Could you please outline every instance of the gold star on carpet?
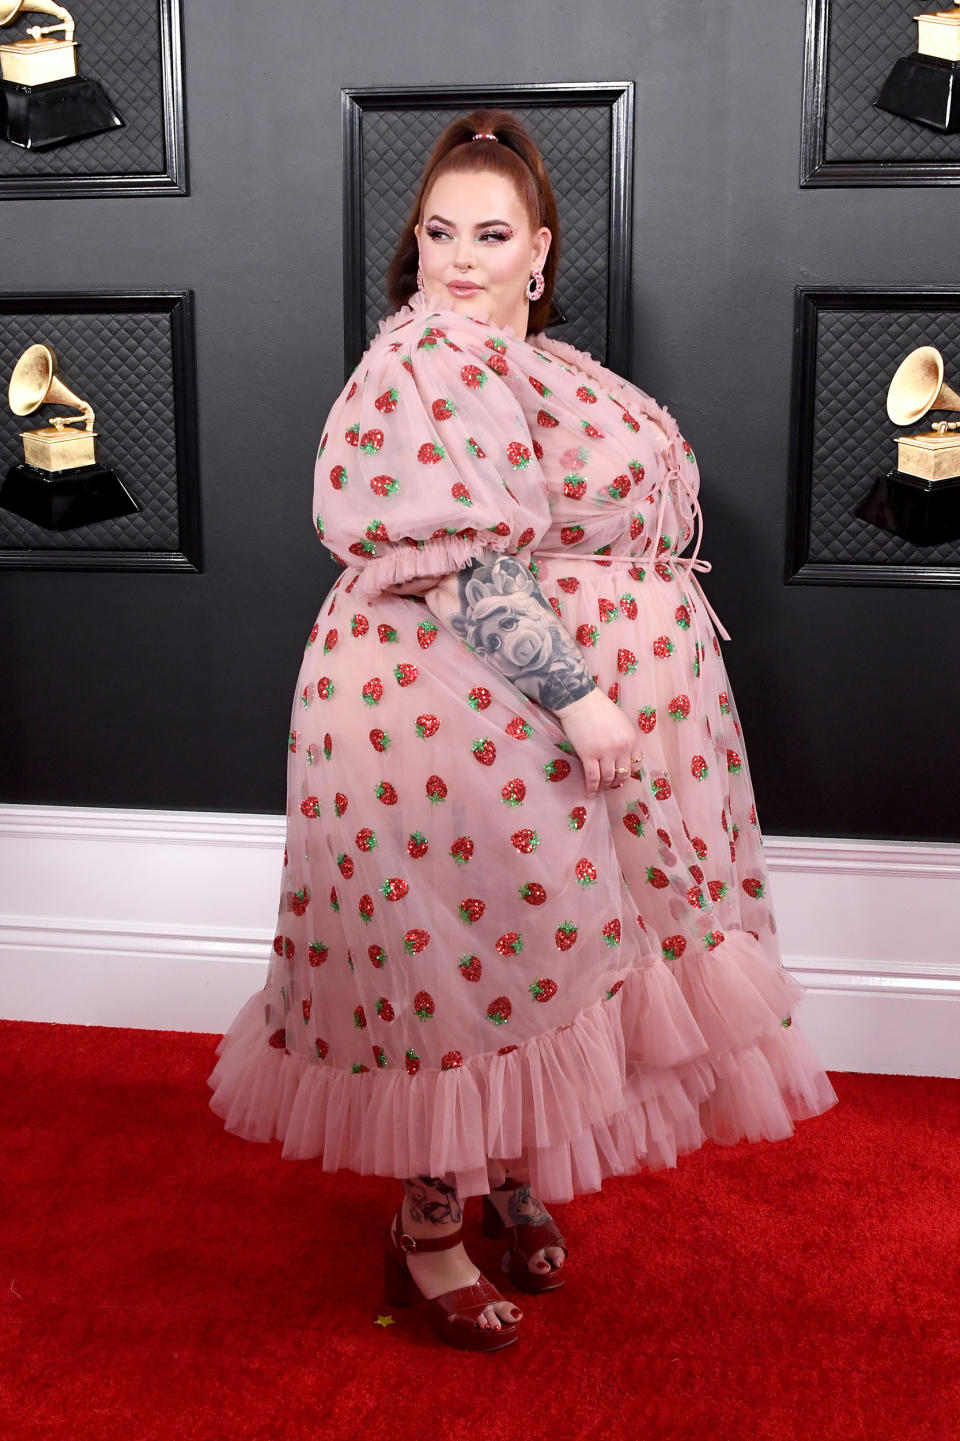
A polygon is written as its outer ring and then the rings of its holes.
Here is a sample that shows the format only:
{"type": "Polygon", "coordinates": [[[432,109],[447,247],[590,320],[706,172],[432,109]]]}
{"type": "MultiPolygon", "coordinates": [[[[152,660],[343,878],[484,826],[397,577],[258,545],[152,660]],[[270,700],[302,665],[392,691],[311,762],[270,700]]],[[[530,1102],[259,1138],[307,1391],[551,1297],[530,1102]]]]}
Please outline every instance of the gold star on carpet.
{"type": "Polygon", "coordinates": [[[385,1327],[391,1324],[395,1324],[393,1317],[389,1314],[383,1315],[378,1315],[374,1324],[385,1327]]]}

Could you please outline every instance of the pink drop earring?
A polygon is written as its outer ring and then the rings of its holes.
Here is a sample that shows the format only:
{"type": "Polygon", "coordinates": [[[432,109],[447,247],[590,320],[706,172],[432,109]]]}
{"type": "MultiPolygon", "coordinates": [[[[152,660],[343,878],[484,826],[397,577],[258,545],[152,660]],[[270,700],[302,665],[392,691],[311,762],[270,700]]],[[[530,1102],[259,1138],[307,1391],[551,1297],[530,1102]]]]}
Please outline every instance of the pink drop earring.
{"type": "Polygon", "coordinates": [[[543,273],[540,269],[535,269],[532,274],[526,290],[526,296],[531,301],[536,301],[544,294],[545,284],[543,273]]]}
{"type": "Polygon", "coordinates": [[[419,292],[424,293],[424,281],[421,267],[418,263],[417,278],[417,288],[419,292]]]}

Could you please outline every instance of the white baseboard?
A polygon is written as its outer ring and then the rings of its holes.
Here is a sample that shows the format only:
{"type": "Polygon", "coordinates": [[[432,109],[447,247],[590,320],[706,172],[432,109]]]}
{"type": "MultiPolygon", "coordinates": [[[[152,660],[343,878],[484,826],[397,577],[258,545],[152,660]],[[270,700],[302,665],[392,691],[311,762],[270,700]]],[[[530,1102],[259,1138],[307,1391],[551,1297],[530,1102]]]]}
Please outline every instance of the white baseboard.
{"type": "MultiPolygon", "coordinates": [[[[271,815],[0,805],[0,1014],[11,1019],[220,1033],[266,976],[282,868],[285,818],[271,815]]],[[[960,1077],[960,948],[956,939],[960,844],[779,837],[767,835],[764,843],[785,965],[808,990],[796,1019],[828,1070],[960,1077]]]]}

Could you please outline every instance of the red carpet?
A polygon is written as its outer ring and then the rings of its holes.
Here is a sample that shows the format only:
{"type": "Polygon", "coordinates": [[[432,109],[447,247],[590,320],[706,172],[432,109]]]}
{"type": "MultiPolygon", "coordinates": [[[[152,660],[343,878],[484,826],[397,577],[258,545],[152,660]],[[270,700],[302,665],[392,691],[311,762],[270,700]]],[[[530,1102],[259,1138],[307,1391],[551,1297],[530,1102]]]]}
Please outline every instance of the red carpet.
{"type": "MultiPolygon", "coordinates": [[[[17,1440],[244,1441],[315,1437],[328,1441],[468,1441],[501,1438],[794,1441],[948,1441],[960,1434],[960,1080],[830,1073],[841,1103],[779,1144],[706,1145],[672,1170],[606,1182],[602,1191],[553,1210],[572,1245],[568,1283],[561,1292],[537,1298],[506,1291],[526,1312],[520,1342],[490,1356],[462,1354],[438,1344],[419,1312],[393,1311],[398,1324],[380,1328],[379,1233],[400,1190],[393,1181],[322,1172],[317,1162],[281,1161],[279,1142],[261,1146],[229,1136],[206,1104],[216,1036],[0,1021],[2,1178],[0,1306],[0,1436],[17,1440]]],[[[481,1237],[475,1197],[465,1227],[470,1254],[498,1285],[497,1244],[481,1237]]]]}

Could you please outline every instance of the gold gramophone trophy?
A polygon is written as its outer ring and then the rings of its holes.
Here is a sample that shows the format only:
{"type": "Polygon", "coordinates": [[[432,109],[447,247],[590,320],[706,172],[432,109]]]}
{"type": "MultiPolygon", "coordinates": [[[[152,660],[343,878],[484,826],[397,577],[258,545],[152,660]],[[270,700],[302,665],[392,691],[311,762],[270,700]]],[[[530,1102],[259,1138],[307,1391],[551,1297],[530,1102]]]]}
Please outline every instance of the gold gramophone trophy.
{"type": "Polygon", "coordinates": [[[78,416],[55,416],[50,425],[22,432],[24,462],[10,466],[0,491],[0,506],[49,529],[60,530],[137,512],[141,509],[114,472],[97,464],[93,408],[57,378],[57,358],[50,345],[34,344],[22,353],[11,375],[8,394],[10,409],[17,415],[31,414],[43,404],[57,404],[81,411],[78,416]]]}
{"type": "MultiPolygon", "coordinates": [[[[942,133],[960,133],[960,8],[952,8],[914,16],[918,26],[917,50],[897,60],[874,103],[875,107],[904,117],[942,133]]],[[[954,0],[954,7],[960,6],[960,0],[954,0]]]]}
{"type": "Polygon", "coordinates": [[[75,22],[69,11],[52,0],[0,0],[0,28],[8,25],[22,12],[37,12],[57,17],[59,24],[27,27],[26,38],[0,44],[0,118],[3,136],[12,143],[30,150],[44,149],[124,125],[99,83],[77,73],[75,22]],[[64,31],[62,38],[54,38],[55,31],[64,31]]]}
{"type": "MultiPolygon", "coordinates": [[[[929,430],[898,437],[897,468],[878,478],[856,515],[917,544],[939,544],[960,538],[960,431],[959,421],[939,421],[929,430]]],[[[960,410],[960,395],[943,381],[944,369],[940,351],[929,345],[916,348],[899,365],[889,385],[886,402],[888,415],[895,425],[911,425],[931,410],[960,410]]]]}

